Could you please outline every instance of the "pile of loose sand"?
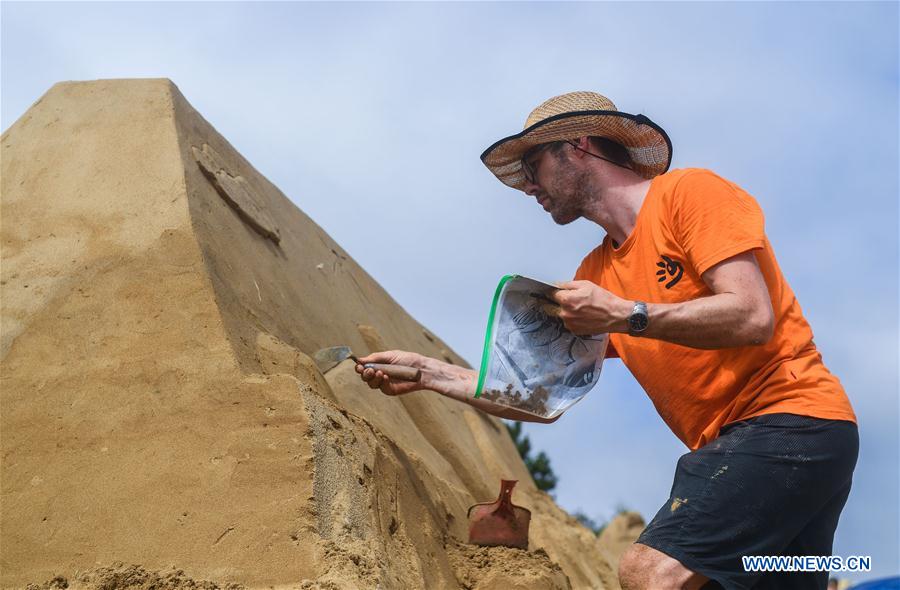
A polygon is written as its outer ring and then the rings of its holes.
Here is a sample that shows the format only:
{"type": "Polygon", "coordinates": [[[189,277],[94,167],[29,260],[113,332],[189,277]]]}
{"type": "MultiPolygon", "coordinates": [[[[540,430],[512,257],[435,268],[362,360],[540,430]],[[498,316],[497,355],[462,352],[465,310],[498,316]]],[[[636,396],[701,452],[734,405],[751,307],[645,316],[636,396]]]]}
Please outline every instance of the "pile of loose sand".
{"type": "MultiPolygon", "coordinates": [[[[203,587],[366,588],[616,588],[599,541],[535,487],[501,422],[427,391],[393,399],[368,390],[346,362],[323,376],[309,358],[318,348],[347,344],[359,353],[396,347],[463,363],[445,344],[410,317],[361,267],[218,134],[166,79],[58,83],[2,136],[2,339],[2,413],[2,491],[0,586],[21,587],[31,582],[97,588],[203,587]],[[530,551],[466,548],[466,509],[472,503],[495,499],[501,478],[519,479],[515,501],[533,511],[530,551]]],[[[294,195],[298,203],[329,195],[294,195]]]]}
{"type": "Polygon", "coordinates": [[[42,584],[28,584],[25,590],[57,590],[61,589],[78,590],[103,590],[127,588],[137,590],[243,590],[243,586],[236,584],[223,584],[202,580],[195,580],[187,577],[183,571],[171,568],[163,571],[149,571],[137,565],[126,566],[120,563],[115,563],[110,566],[79,573],[70,581],[64,577],[58,576],[42,584]]]}
{"type": "Polygon", "coordinates": [[[551,560],[543,549],[529,552],[520,549],[505,547],[480,547],[456,542],[448,549],[454,571],[461,588],[465,590],[566,590],[573,588],[559,565],[551,560]]]}

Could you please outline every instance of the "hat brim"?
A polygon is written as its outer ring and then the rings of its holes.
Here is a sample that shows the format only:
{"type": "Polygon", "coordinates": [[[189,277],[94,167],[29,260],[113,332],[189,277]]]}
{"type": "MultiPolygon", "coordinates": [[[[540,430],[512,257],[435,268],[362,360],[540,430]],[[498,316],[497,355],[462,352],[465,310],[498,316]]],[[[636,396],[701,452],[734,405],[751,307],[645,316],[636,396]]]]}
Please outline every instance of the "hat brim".
{"type": "Polygon", "coordinates": [[[664,130],[645,116],[605,110],[590,110],[568,112],[546,118],[516,134],[499,140],[482,153],[481,160],[500,181],[511,187],[522,191],[526,182],[522,168],[522,157],[531,148],[541,144],[587,136],[598,136],[607,138],[621,144],[630,154],[634,171],[645,178],[652,178],[668,170],[672,157],[672,143],[664,130]]]}

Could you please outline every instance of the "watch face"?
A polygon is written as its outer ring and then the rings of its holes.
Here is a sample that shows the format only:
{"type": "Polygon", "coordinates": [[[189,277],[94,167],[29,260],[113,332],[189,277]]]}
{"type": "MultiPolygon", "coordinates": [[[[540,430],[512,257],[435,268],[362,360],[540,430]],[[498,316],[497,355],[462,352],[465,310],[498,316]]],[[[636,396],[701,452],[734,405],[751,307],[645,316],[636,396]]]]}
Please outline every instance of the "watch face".
{"type": "Polygon", "coordinates": [[[634,313],[629,318],[629,325],[632,332],[640,332],[646,329],[648,325],[648,316],[644,314],[634,313]]]}

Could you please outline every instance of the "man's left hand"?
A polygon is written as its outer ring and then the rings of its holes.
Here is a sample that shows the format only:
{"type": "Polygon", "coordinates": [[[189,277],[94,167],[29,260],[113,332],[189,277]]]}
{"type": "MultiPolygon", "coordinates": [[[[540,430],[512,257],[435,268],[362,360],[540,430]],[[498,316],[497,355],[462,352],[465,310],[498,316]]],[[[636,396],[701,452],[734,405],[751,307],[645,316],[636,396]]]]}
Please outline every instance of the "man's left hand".
{"type": "Polygon", "coordinates": [[[578,335],[591,335],[618,332],[624,333],[628,331],[627,319],[633,309],[633,303],[619,297],[588,280],[579,280],[560,283],[556,285],[559,289],[552,296],[560,308],[559,315],[567,329],[578,335]]]}

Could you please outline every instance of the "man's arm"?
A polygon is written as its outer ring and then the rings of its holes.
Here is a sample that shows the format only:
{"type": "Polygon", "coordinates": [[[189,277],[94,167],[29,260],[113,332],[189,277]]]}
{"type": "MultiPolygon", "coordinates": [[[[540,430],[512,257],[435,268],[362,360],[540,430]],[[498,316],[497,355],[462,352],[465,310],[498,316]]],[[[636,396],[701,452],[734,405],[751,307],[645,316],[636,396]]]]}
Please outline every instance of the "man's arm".
{"type": "Polygon", "coordinates": [[[356,370],[371,389],[380,389],[385,395],[401,395],[424,389],[434,391],[444,396],[467,404],[489,414],[505,419],[530,422],[545,423],[555,422],[559,418],[546,419],[480,398],[474,398],[478,376],[478,372],[415,353],[395,350],[375,353],[359,358],[356,370]],[[367,363],[376,363],[399,364],[419,368],[421,372],[420,381],[414,382],[393,380],[383,372],[363,367],[367,363]]]}
{"type": "MultiPolygon", "coordinates": [[[[698,349],[713,349],[765,344],[772,336],[774,329],[774,315],[768,290],[753,251],[748,251],[727,259],[708,269],[701,277],[714,295],[674,304],[648,303],[649,327],[640,337],[654,338],[698,349]]],[[[635,302],[620,298],[588,281],[574,281],[561,284],[555,298],[560,305],[560,317],[568,328],[577,334],[628,333],[627,319],[635,302]]]]}

